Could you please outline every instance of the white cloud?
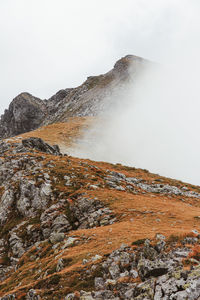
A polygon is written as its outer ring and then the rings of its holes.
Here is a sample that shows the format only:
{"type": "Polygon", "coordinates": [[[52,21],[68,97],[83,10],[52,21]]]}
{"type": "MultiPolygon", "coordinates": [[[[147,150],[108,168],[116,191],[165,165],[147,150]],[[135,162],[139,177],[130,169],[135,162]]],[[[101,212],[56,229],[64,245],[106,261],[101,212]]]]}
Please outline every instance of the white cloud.
{"type": "Polygon", "coordinates": [[[138,100],[129,112],[125,109],[117,119],[112,119],[112,124],[108,124],[106,136],[102,137],[107,154],[104,158],[115,161],[119,160],[157,171],[161,173],[190,181],[199,184],[199,157],[198,150],[200,145],[199,138],[199,76],[200,62],[199,58],[200,42],[200,25],[199,16],[200,2],[195,0],[78,0],[0,0],[0,97],[1,101],[0,109],[1,113],[16,95],[23,91],[27,91],[38,97],[47,98],[60,89],[78,85],[84,81],[87,76],[103,73],[111,69],[116,60],[127,54],[133,54],[166,64],[171,70],[165,73],[165,81],[162,73],[161,79],[154,77],[150,77],[138,87],[137,96],[138,100]],[[113,134],[117,135],[112,144],[109,140],[113,134]],[[127,145],[120,148],[116,150],[119,145],[127,145]]]}
{"type": "MultiPolygon", "coordinates": [[[[199,171],[200,167],[199,151],[200,145],[200,138],[199,134],[200,128],[199,114],[200,106],[200,87],[199,83],[200,73],[200,24],[198,16],[199,3],[195,1],[182,1],[183,6],[178,5],[181,1],[170,2],[165,6],[161,6],[165,10],[160,10],[160,17],[165,16],[165,26],[167,30],[162,32],[163,28],[154,28],[153,33],[157,30],[159,34],[168,33],[154,42],[159,46],[156,53],[165,65],[155,71],[151,69],[139,80],[134,88],[127,88],[123,95],[117,96],[120,104],[120,109],[112,109],[107,120],[99,124],[91,133],[87,134],[81,144],[81,148],[76,150],[75,154],[94,159],[121,163],[144,168],[165,175],[200,185],[199,171]],[[88,139],[93,141],[88,145],[88,139]]],[[[154,24],[162,24],[161,20],[159,22],[154,24]]]]}

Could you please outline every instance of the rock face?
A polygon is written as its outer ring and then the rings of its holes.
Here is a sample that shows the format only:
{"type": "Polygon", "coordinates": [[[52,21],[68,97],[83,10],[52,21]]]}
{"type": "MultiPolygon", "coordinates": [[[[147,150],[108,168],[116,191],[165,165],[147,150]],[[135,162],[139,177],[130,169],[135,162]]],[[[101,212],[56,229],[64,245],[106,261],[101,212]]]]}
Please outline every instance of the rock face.
{"type": "Polygon", "coordinates": [[[39,127],[45,117],[45,106],[43,105],[43,101],[27,93],[22,93],[15,98],[11,103],[9,107],[1,117],[0,126],[0,136],[1,138],[13,136],[29,131],[33,130],[39,127]]]}
{"type": "Polygon", "coordinates": [[[130,78],[134,77],[149,63],[138,56],[128,55],[117,62],[112,70],[103,75],[88,77],[86,81],[79,87],[60,90],[48,100],[41,100],[27,93],[23,93],[19,95],[13,100],[8,108],[1,117],[0,124],[0,138],[4,138],[13,136],[36,129],[42,125],[58,122],[66,121],[69,117],[78,116],[90,116],[97,115],[101,111],[105,109],[109,103],[108,98],[118,89],[129,82],[130,78]]]}

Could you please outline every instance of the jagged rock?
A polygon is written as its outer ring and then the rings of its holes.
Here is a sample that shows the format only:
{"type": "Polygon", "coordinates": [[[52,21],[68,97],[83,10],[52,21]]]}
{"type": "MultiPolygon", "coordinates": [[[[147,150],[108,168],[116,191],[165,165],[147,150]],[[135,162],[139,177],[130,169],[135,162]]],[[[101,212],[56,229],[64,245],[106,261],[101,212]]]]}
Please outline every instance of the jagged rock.
{"type": "MultiPolygon", "coordinates": [[[[153,299],[158,300],[163,299],[167,300],[174,299],[189,299],[196,300],[200,295],[200,265],[189,271],[184,271],[177,262],[174,249],[170,252],[165,253],[163,248],[161,251],[163,262],[160,258],[160,254],[158,252],[156,257],[152,261],[141,258],[138,263],[137,260],[138,254],[143,257],[144,249],[145,247],[150,246],[150,241],[147,239],[145,245],[141,248],[137,249],[137,255],[132,255],[130,247],[121,247],[110,254],[106,261],[101,263],[102,270],[102,277],[96,277],[94,281],[96,291],[92,291],[92,296],[96,299],[134,299],[141,300],[146,299],[151,300],[153,299]],[[127,278],[133,274],[133,271],[136,279],[139,272],[139,275],[144,282],[133,283],[121,282],[120,279],[127,278]],[[120,264],[120,257],[122,258],[121,263],[128,258],[133,265],[136,266],[137,270],[131,269],[130,271],[130,264],[123,265],[124,273],[120,273],[120,269],[122,268],[122,264],[120,264]],[[109,278],[111,277],[116,279],[114,280],[109,278]],[[112,292],[115,291],[115,296],[112,292]]],[[[182,249],[186,252],[186,247],[182,249]]]]}
{"type": "Polygon", "coordinates": [[[12,252],[14,256],[19,258],[23,255],[25,251],[24,249],[22,240],[19,238],[15,232],[11,232],[9,240],[9,243],[12,250],[12,252]]]}
{"type": "Polygon", "coordinates": [[[58,232],[56,233],[63,232],[67,232],[71,230],[73,228],[72,227],[69,222],[66,215],[65,214],[61,214],[59,210],[62,209],[63,205],[64,204],[58,203],[55,205],[53,205],[48,208],[42,213],[40,218],[43,235],[45,238],[49,238],[51,232],[58,232]]]}
{"type": "Polygon", "coordinates": [[[13,100],[9,106],[8,110],[5,110],[4,115],[1,116],[0,125],[0,137],[3,138],[13,136],[29,131],[36,129],[40,126],[45,116],[45,106],[43,103],[43,101],[27,93],[22,93],[13,100]]]}
{"type": "Polygon", "coordinates": [[[71,230],[72,228],[67,218],[64,214],[60,214],[62,215],[57,216],[54,220],[52,224],[52,231],[57,232],[67,232],[71,230]]]}
{"type": "Polygon", "coordinates": [[[157,255],[157,251],[151,246],[149,240],[146,240],[145,243],[143,251],[143,255],[146,259],[153,260],[154,260],[157,255]]]}
{"type": "Polygon", "coordinates": [[[2,196],[0,200],[0,223],[1,225],[4,224],[7,219],[8,215],[9,212],[12,205],[14,201],[14,193],[12,189],[6,189],[2,196]]]}
{"type": "Polygon", "coordinates": [[[86,228],[91,228],[95,226],[104,226],[109,224],[113,224],[116,220],[112,212],[109,208],[104,207],[103,203],[99,201],[96,199],[88,199],[85,197],[79,197],[70,207],[71,212],[73,216],[77,221],[79,225],[77,226],[81,229],[86,228]]]}
{"type": "Polygon", "coordinates": [[[155,283],[155,279],[150,279],[142,283],[141,283],[134,289],[134,293],[135,299],[153,299],[154,297],[154,291],[155,283]]]}
{"type": "Polygon", "coordinates": [[[17,201],[17,208],[20,213],[24,216],[35,216],[36,212],[40,210],[45,208],[50,199],[51,195],[51,185],[48,183],[44,183],[39,187],[37,187],[35,182],[33,181],[29,181],[25,179],[23,179],[20,184],[19,188],[20,194],[19,198],[17,201]]]}
{"type": "Polygon", "coordinates": [[[47,143],[42,140],[41,138],[31,137],[30,138],[24,139],[22,140],[22,144],[24,147],[36,149],[36,150],[51,154],[57,155],[61,155],[58,145],[51,146],[47,143]]]}
{"type": "Polygon", "coordinates": [[[147,259],[141,259],[139,262],[137,267],[138,269],[139,276],[143,279],[147,278],[151,276],[157,277],[167,273],[169,269],[169,265],[161,260],[151,261],[147,259]]]}
{"type": "MultiPolygon", "coordinates": [[[[3,141],[0,143],[0,154],[3,154],[11,148],[11,145],[10,144],[3,141]]],[[[3,163],[1,160],[1,165],[3,163]]]]}
{"type": "MultiPolygon", "coordinates": [[[[108,172],[109,175],[105,177],[105,181],[107,185],[111,188],[116,189],[118,189],[120,183],[125,182],[132,185],[136,188],[142,189],[144,191],[150,193],[163,194],[184,196],[194,198],[199,198],[200,200],[200,194],[196,192],[188,190],[189,189],[185,190],[168,184],[153,184],[155,183],[150,184],[140,179],[133,177],[127,177],[123,174],[116,172],[111,171],[113,172],[108,172]]],[[[130,185],[129,185],[125,188],[127,188],[135,193],[135,190],[132,186],[130,189],[130,185]]]]}

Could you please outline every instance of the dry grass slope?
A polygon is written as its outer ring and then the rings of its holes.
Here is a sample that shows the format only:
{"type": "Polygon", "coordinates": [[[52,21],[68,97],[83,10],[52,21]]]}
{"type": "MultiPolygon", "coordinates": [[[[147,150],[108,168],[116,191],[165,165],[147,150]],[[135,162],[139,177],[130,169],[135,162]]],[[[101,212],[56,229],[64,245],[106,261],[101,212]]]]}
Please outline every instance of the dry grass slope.
{"type": "MultiPolygon", "coordinates": [[[[105,256],[123,243],[131,245],[134,241],[148,237],[154,241],[156,233],[162,233],[168,238],[184,236],[195,229],[200,230],[200,200],[191,197],[148,192],[138,188],[136,192],[130,191],[122,180],[121,186],[125,189],[117,190],[108,186],[104,179],[112,172],[118,172],[130,178],[137,178],[144,182],[151,184],[159,183],[172,185],[179,188],[186,187],[191,191],[200,192],[200,188],[174,180],[152,174],[145,170],[127,167],[119,164],[115,165],[103,162],[97,162],[65,156],[54,156],[42,153],[42,163],[44,173],[48,170],[49,160],[54,167],[49,170],[53,184],[53,192],[61,195],[72,203],[77,195],[86,195],[92,199],[97,198],[113,211],[118,221],[113,224],[94,228],[73,230],[65,235],[77,238],[78,244],[63,250],[61,245],[56,248],[52,248],[52,244],[45,240],[39,248],[34,246],[21,257],[18,269],[10,274],[8,278],[0,283],[0,296],[12,293],[16,294],[17,299],[25,299],[26,292],[31,288],[40,291],[41,299],[62,299],[66,294],[80,289],[89,290],[93,289],[93,278],[102,272],[97,268],[90,282],[84,279],[84,275],[89,265],[82,265],[83,259],[89,259],[98,254],[105,256]],[[69,187],[63,184],[63,176],[74,173],[75,178],[73,184],[69,187]],[[61,257],[65,262],[65,268],[58,273],[56,266],[61,257]],[[57,181],[52,180],[56,177],[57,181]]],[[[62,147],[71,146],[72,140],[80,136],[82,129],[87,127],[93,122],[93,118],[73,118],[69,122],[49,125],[32,132],[20,135],[24,138],[32,136],[40,137],[51,144],[58,144],[62,147]]],[[[37,218],[31,222],[36,228],[39,222],[37,218]]],[[[192,255],[199,255],[199,249],[195,248],[192,255]]],[[[41,153],[36,152],[30,156],[40,157],[41,153]]],[[[175,247],[179,245],[179,238],[175,238],[175,247]]],[[[19,158],[25,154],[18,154],[19,158]]]]}

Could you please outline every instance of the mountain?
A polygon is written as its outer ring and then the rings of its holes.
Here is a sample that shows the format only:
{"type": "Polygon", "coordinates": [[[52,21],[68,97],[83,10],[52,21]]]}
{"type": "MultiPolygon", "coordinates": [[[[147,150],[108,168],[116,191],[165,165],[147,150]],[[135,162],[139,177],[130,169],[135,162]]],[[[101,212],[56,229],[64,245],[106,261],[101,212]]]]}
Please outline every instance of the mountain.
{"type": "MultiPolygon", "coordinates": [[[[111,86],[114,90],[128,81],[133,71],[138,74],[147,62],[133,56],[128,56],[118,61],[113,70],[104,75],[97,76],[94,86],[81,94],[81,90],[86,83],[75,89],[61,91],[48,100],[41,100],[25,93],[15,98],[1,120],[2,136],[7,137],[0,142],[0,300],[17,299],[42,299],[83,300],[134,299],[138,300],[149,299],[200,299],[200,187],[151,173],[149,171],[121,165],[76,158],[63,153],[68,149],[81,134],[82,130],[87,130],[95,121],[95,115],[102,109],[106,109],[105,96],[111,86]],[[115,79],[107,83],[107,78],[116,73],[115,79]],[[129,60],[137,62],[137,66],[131,64],[129,60]]],[[[86,80],[87,83],[93,81],[93,77],[86,80]]]]}
{"type": "Polygon", "coordinates": [[[70,117],[91,116],[97,115],[100,111],[105,110],[108,103],[106,103],[106,97],[115,92],[115,90],[127,83],[131,77],[137,76],[149,62],[139,57],[131,55],[128,55],[117,61],[112,70],[103,75],[88,77],[86,81],[80,86],[76,88],[68,88],[59,91],[48,100],[41,100],[27,93],[22,93],[15,98],[13,100],[8,108],[1,117],[0,124],[0,138],[4,138],[13,136],[36,129],[41,126],[54,123],[67,121],[70,117]]]}
{"type": "Polygon", "coordinates": [[[141,299],[169,299],[173,295],[174,299],[198,299],[199,295],[200,261],[199,235],[200,205],[200,188],[174,180],[152,174],[147,171],[124,166],[75,158],[60,154],[58,147],[49,145],[39,138],[18,138],[1,142],[0,149],[1,161],[0,165],[1,195],[0,208],[0,299],[141,299]],[[192,294],[194,298],[186,298],[192,294]]]}

